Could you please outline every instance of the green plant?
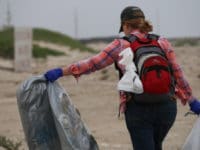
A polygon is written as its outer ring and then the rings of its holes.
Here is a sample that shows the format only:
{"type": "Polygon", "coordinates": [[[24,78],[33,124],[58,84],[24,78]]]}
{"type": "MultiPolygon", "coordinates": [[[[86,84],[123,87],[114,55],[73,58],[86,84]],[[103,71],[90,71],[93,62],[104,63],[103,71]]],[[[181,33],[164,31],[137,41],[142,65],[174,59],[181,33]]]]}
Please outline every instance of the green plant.
{"type": "Polygon", "coordinates": [[[56,56],[66,55],[65,54],[64,52],[55,51],[47,48],[42,48],[36,45],[34,45],[33,48],[33,56],[36,58],[45,58],[49,55],[56,56]]]}
{"type": "Polygon", "coordinates": [[[14,47],[14,43],[13,32],[14,31],[13,28],[8,28],[2,31],[0,31],[0,56],[3,56],[5,58],[12,58],[14,57],[14,53],[13,51],[14,47]]]}
{"type": "Polygon", "coordinates": [[[9,139],[4,136],[0,136],[0,146],[6,149],[7,150],[19,150],[20,147],[22,143],[20,142],[15,142],[9,139]]]}
{"type": "Polygon", "coordinates": [[[50,42],[66,46],[68,46],[73,49],[79,49],[81,51],[86,51],[94,53],[96,52],[95,50],[86,46],[77,40],[74,39],[66,35],[62,34],[58,32],[48,30],[39,28],[35,28],[33,31],[33,39],[39,41],[43,41],[50,42]]]}

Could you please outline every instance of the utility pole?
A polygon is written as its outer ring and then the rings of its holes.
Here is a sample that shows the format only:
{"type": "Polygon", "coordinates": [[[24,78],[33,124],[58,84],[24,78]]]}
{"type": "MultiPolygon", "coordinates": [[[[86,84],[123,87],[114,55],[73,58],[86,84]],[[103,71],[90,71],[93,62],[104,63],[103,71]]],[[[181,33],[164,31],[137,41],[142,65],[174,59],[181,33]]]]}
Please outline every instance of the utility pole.
{"type": "Polygon", "coordinates": [[[12,18],[11,13],[9,0],[7,2],[7,6],[6,19],[6,27],[11,27],[11,22],[12,18]]]}
{"type": "Polygon", "coordinates": [[[75,32],[74,30],[75,34],[75,39],[78,39],[78,12],[76,7],[74,10],[74,28],[75,32]]]}
{"type": "Polygon", "coordinates": [[[156,11],[156,18],[157,30],[158,34],[161,34],[160,23],[160,15],[159,8],[157,8],[156,11]]]}
{"type": "MultiPolygon", "coordinates": [[[[0,31],[3,30],[3,19],[1,15],[0,18],[0,31]]],[[[2,10],[2,1],[0,0],[0,10],[2,10]]],[[[1,11],[0,14],[2,14],[1,11]]]]}

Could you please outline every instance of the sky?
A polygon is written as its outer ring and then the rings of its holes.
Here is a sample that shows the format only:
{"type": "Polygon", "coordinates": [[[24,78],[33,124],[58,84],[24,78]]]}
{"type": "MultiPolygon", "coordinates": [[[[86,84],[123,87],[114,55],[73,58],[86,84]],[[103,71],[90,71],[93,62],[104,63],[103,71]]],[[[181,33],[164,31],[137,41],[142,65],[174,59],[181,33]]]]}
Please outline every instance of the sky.
{"type": "Polygon", "coordinates": [[[118,35],[120,24],[120,14],[123,9],[127,6],[137,6],[141,8],[144,12],[147,19],[153,24],[154,28],[154,33],[159,34],[166,37],[200,37],[200,10],[199,8],[200,4],[200,0],[0,0],[0,26],[6,23],[6,14],[9,2],[9,7],[11,14],[11,24],[15,26],[41,27],[49,29],[63,33],[75,38],[86,38],[99,37],[114,36],[118,35]]]}

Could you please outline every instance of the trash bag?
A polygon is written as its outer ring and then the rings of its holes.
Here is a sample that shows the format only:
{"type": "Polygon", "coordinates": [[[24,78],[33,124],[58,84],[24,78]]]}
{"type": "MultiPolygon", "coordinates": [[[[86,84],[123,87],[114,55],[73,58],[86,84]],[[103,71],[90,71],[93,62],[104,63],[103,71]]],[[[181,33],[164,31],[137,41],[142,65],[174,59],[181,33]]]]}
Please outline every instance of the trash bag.
{"type": "Polygon", "coordinates": [[[89,132],[89,131],[86,127],[83,121],[81,121],[81,118],[77,110],[72,103],[69,97],[65,91],[58,83],[59,82],[55,82],[53,83],[49,83],[48,87],[48,91],[50,103],[51,108],[53,113],[54,119],[56,126],[60,139],[62,150],[70,150],[68,149],[77,150],[97,150],[98,148],[97,143],[89,132]]]}
{"type": "Polygon", "coordinates": [[[95,140],[86,127],[80,116],[77,112],[69,97],[62,87],[56,82],[53,83],[47,82],[43,75],[32,77],[25,81],[21,84],[17,91],[17,98],[18,106],[22,124],[24,131],[27,143],[30,150],[98,150],[98,146],[95,140]]]}
{"type": "Polygon", "coordinates": [[[200,150],[200,118],[199,116],[193,127],[190,133],[186,139],[186,140],[183,146],[183,150],[200,150]]]}

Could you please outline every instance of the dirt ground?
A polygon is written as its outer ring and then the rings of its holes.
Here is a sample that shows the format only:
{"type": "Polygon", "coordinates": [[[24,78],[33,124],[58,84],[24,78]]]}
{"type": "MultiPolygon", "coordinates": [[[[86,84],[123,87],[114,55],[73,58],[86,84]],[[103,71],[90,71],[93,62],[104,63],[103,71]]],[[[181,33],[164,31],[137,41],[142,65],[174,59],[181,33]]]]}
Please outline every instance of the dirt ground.
{"type": "MultiPolygon", "coordinates": [[[[75,105],[79,110],[83,119],[91,131],[98,143],[101,150],[130,150],[132,149],[128,133],[125,126],[123,114],[120,119],[117,118],[118,112],[119,96],[118,98],[117,85],[118,77],[113,65],[103,70],[94,73],[90,75],[84,75],[77,81],[72,77],[64,77],[59,80],[60,84],[66,89],[75,105]]],[[[78,51],[69,52],[69,48],[63,47],[59,47],[58,49],[66,52],[67,56],[57,57],[49,57],[45,60],[41,59],[33,60],[33,68],[31,73],[17,73],[13,71],[13,62],[0,57],[0,134],[16,141],[22,141],[23,143],[21,149],[28,149],[26,145],[23,131],[20,120],[16,99],[16,90],[20,83],[27,78],[33,75],[38,75],[43,73],[47,70],[59,66],[63,66],[84,58],[91,56],[93,54],[87,53],[81,53],[78,51]]],[[[200,99],[200,91],[199,93],[200,85],[200,47],[182,47],[176,49],[177,58],[183,69],[186,77],[190,84],[193,90],[193,94],[200,99]]],[[[182,106],[178,100],[178,114],[175,123],[166,138],[163,146],[165,150],[180,150],[195,121],[198,117],[192,114],[184,118],[184,114],[189,110],[189,106],[182,106]]],[[[97,46],[100,50],[106,45],[102,43],[97,44],[92,44],[89,46],[97,46]]],[[[39,43],[46,47],[52,47],[56,48],[56,46],[48,43],[39,43]]]]}

